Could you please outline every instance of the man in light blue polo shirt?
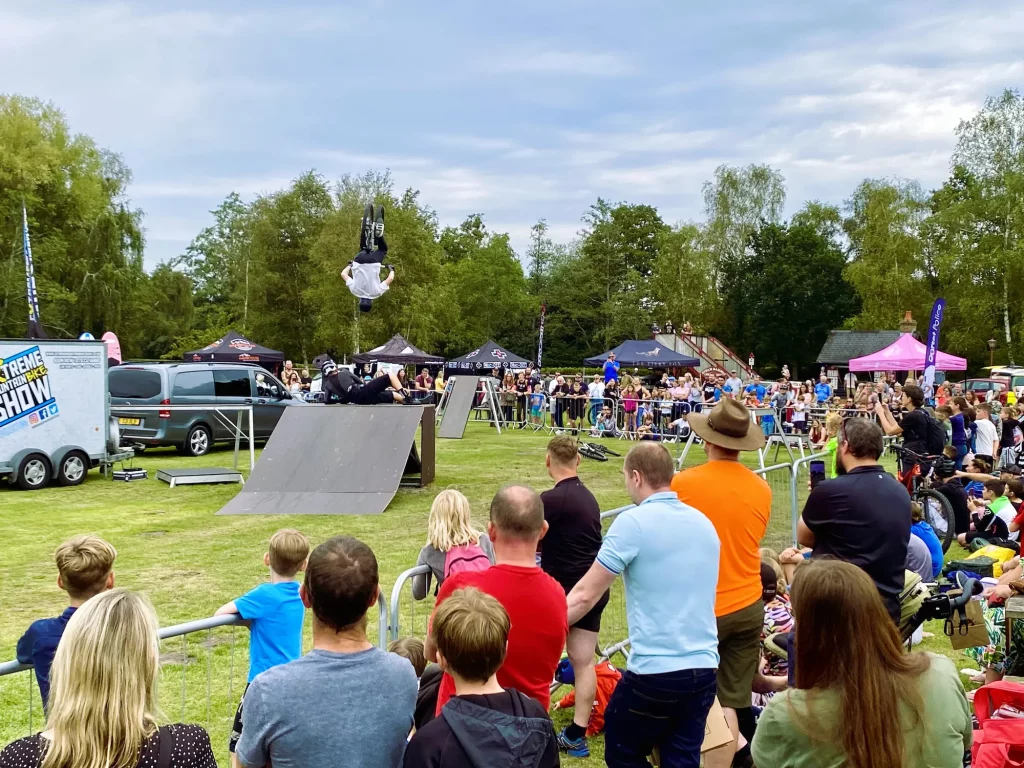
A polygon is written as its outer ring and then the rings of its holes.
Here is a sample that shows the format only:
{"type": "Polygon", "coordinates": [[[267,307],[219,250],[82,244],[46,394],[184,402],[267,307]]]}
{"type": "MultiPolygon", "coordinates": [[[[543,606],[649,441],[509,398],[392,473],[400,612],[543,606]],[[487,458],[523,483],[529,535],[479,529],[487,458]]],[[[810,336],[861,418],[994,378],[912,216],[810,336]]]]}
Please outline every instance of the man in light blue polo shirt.
{"type": "Polygon", "coordinates": [[[714,527],[702,513],[680,502],[670,488],[675,466],[667,450],[659,443],[645,442],[633,447],[624,461],[625,488],[637,506],[619,514],[606,535],[594,565],[568,595],[568,617],[570,625],[586,614],[621,572],[624,578],[631,649],[626,671],[606,710],[605,758],[609,767],[642,765],[656,746],[660,750],[662,766],[698,766],[707,715],[716,694],[718,656],[715,606],[720,544],[714,527]]]}

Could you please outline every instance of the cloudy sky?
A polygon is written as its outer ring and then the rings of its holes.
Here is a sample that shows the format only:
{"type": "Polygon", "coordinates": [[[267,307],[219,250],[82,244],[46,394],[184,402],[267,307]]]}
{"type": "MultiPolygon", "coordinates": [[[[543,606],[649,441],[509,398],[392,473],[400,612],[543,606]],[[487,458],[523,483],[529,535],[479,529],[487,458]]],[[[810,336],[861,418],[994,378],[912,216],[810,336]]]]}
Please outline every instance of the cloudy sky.
{"type": "Polygon", "coordinates": [[[1024,88],[1024,2],[872,2],[703,3],[583,0],[518,0],[514,2],[367,0],[360,2],[137,3],[31,3],[0,0],[0,89],[49,99],[65,110],[73,127],[123,155],[135,174],[130,197],[146,212],[147,266],[177,256],[209,218],[208,211],[233,189],[246,197],[279,189],[309,167],[333,179],[344,173],[390,169],[398,188],[416,187],[446,225],[480,211],[491,228],[511,233],[516,248],[524,250],[531,223],[544,216],[556,239],[570,240],[578,229],[580,216],[597,197],[655,204],[670,223],[701,216],[701,186],[719,164],[771,163],[787,178],[789,212],[811,198],[841,203],[864,177],[903,176],[936,186],[946,174],[956,124],[1005,87],[1024,88]]]}

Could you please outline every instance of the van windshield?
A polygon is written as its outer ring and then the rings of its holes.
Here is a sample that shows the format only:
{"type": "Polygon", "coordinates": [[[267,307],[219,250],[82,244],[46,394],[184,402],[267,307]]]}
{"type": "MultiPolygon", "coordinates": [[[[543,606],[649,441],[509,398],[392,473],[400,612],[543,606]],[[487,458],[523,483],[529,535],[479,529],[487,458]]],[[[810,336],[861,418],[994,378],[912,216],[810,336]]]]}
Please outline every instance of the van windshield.
{"type": "Polygon", "coordinates": [[[117,367],[110,369],[108,375],[108,390],[112,398],[147,400],[159,396],[161,392],[161,378],[158,372],[150,370],[117,367]]]}

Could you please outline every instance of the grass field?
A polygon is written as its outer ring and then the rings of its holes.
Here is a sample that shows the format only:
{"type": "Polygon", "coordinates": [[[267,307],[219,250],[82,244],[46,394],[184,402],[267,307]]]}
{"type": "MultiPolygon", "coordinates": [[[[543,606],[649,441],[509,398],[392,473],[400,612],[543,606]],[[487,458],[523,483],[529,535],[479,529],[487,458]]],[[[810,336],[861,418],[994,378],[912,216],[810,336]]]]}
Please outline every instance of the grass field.
{"type": "MultiPolygon", "coordinates": [[[[400,572],[413,565],[425,538],[426,521],[432,497],[443,488],[456,487],[469,497],[477,524],[485,525],[489,501],[499,486],[515,481],[543,490],[552,486],[543,465],[547,435],[519,432],[496,435],[483,423],[471,423],[463,441],[438,441],[436,481],[426,489],[402,489],[382,516],[215,516],[215,512],[237,491],[238,486],[170,487],[154,478],[158,469],[192,466],[231,466],[231,450],[220,450],[200,459],[186,459],[169,450],[149,451],[134,464],[149,470],[150,480],[126,484],[108,482],[92,471],[84,486],[25,493],[0,485],[0,519],[4,538],[0,551],[0,661],[13,660],[16,640],[33,619],[59,614],[67,605],[57,585],[52,552],[61,541],[76,533],[95,533],[110,541],[119,551],[115,571],[118,585],[146,592],[156,607],[162,627],[210,615],[219,606],[267,578],[262,558],[269,536],[280,527],[299,526],[315,544],[338,533],[359,537],[374,549],[380,565],[382,588],[387,598],[400,572]]],[[[226,747],[232,716],[247,675],[247,631],[239,628],[224,628],[163,642],[160,702],[166,719],[203,723],[209,730],[220,765],[228,765],[226,747]]],[[[25,734],[41,725],[41,709],[35,684],[28,672],[0,677],[0,745],[25,734]]],[[[629,503],[623,488],[620,458],[603,463],[584,460],[581,475],[606,510],[629,503]]],[[[781,474],[769,477],[776,497],[767,541],[779,547],[786,543],[790,529],[788,487],[781,474]]],[[[626,638],[623,597],[618,582],[604,619],[602,645],[626,638]]],[[[414,605],[407,588],[401,618],[401,635],[423,636],[429,602],[414,605]]],[[[601,740],[594,739],[590,761],[573,761],[580,766],[603,765],[601,740]]],[[[930,650],[949,649],[942,637],[926,642],[930,650]]],[[[607,445],[624,454],[629,443],[604,440],[607,445]]],[[[687,465],[704,460],[698,447],[688,455],[687,465]]],[[[559,727],[568,721],[568,712],[554,713],[559,727]]],[[[376,616],[370,620],[370,639],[376,642],[376,616]]],[[[309,612],[304,647],[310,647],[309,612]]]]}

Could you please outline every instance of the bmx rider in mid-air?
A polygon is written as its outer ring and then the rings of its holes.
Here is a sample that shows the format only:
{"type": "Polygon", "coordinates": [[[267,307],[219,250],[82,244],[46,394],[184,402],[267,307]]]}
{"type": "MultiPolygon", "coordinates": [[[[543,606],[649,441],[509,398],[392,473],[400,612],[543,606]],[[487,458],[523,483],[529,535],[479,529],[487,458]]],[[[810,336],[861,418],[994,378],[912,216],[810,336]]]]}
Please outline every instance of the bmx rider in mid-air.
{"type": "Polygon", "coordinates": [[[367,204],[364,211],[360,236],[360,250],[353,261],[342,270],[341,275],[347,287],[359,300],[359,311],[369,312],[372,307],[372,302],[388,290],[395,277],[394,267],[388,264],[389,273],[385,280],[380,281],[380,270],[389,249],[383,236],[384,228],[384,206],[378,206],[374,218],[374,205],[367,204]]]}

